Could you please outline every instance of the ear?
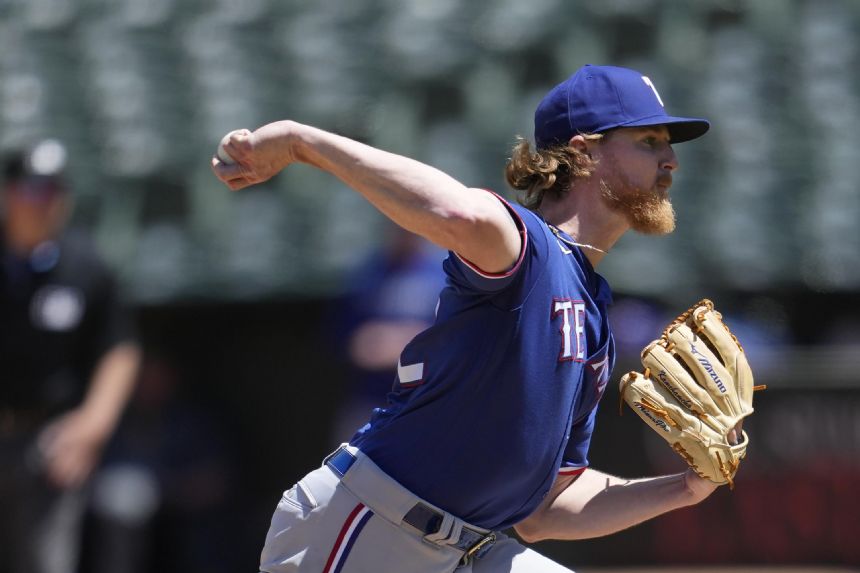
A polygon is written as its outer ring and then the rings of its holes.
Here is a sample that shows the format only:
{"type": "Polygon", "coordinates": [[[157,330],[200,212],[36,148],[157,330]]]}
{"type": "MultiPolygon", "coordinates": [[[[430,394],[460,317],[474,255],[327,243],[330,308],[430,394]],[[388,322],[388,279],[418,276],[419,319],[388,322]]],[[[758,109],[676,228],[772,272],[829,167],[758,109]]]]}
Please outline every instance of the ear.
{"type": "Polygon", "coordinates": [[[568,143],[569,147],[575,150],[583,153],[590,156],[591,143],[580,134],[572,136],[568,143]]]}

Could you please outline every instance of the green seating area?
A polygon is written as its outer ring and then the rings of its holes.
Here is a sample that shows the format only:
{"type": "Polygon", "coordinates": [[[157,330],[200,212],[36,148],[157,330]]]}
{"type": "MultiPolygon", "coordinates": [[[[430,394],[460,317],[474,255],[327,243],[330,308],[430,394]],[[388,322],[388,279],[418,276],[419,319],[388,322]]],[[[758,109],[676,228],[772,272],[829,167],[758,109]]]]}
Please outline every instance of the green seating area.
{"type": "Polygon", "coordinates": [[[682,165],[673,190],[680,227],[670,239],[625,237],[600,269],[620,292],[655,296],[698,296],[704,283],[735,292],[777,288],[843,292],[860,287],[860,107],[857,65],[860,3],[803,1],[539,0],[352,0],[10,0],[0,1],[0,152],[37,137],[54,136],[68,145],[78,224],[90,229],[140,305],[200,299],[229,300],[325,295],[337,292],[342,274],[376,243],[379,215],[334,179],[300,166],[259,189],[232,195],[209,172],[208,159],[224,132],[288,117],[309,123],[433,164],[469,184],[506,192],[501,169],[516,135],[531,135],[531,111],[544,92],[585,62],[610,63],[638,68],[653,79],[672,114],[709,117],[713,131],[698,143],[676,147],[682,165]]]}

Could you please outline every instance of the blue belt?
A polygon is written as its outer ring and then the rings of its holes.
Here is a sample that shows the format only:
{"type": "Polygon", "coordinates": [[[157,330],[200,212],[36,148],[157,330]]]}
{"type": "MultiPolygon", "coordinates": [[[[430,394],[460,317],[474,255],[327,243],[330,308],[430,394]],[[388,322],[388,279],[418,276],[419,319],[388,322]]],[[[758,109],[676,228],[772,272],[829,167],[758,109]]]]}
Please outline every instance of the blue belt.
{"type": "MultiPolygon", "coordinates": [[[[491,532],[486,534],[464,526],[461,531],[459,540],[451,546],[464,551],[462,563],[467,563],[474,558],[481,558],[492,546],[496,540],[495,533],[491,532]]],[[[444,518],[444,514],[424,504],[419,502],[404,515],[402,520],[427,535],[438,533],[444,518]]],[[[356,460],[355,456],[346,449],[341,447],[326,458],[324,463],[342,478],[356,460]]]]}

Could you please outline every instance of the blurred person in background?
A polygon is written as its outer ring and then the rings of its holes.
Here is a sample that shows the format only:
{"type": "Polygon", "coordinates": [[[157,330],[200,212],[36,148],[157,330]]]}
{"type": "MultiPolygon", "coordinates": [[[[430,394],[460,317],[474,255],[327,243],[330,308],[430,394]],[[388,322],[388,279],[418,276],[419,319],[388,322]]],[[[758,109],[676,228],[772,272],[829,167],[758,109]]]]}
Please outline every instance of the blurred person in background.
{"type": "Polygon", "coordinates": [[[203,571],[217,573],[235,570],[236,564],[230,552],[238,511],[230,506],[230,491],[235,491],[234,470],[237,466],[222,423],[214,412],[198,400],[189,399],[189,382],[173,358],[149,346],[142,361],[134,396],[98,471],[93,480],[91,531],[85,563],[93,573],[126,573],[203,571]]]}
{"type": "Polygon", "coordinates": [[[13,152],[2,160],[2,221],[0,233],[0,468],[0,570],[16,573],[66,573],[76,570],[88,482],[132,392],[141,354],[134,339],[129,316],[123,308],[114,279],[83,234],[64,230],[72,207],[63,171],[66,161],[66,148],[57,140],[44,140],[22,151],[13,152]]]}
{"type": "Polygon", "coordinates": [[[382,244],[367,257],[347,280],[347,290],[332,319],[325,323],[334,325],[335,343],[343,351],[348,370],[346,392],[336,414],[332,431],[335,445],[347,441],[367,420],[367,413],[375,407],[385,406],[386,394],[393,389],[400,353],[409,341],[433,323],[439,293],[446,282],[441,267],[445,253],[421,237],[388,222],[385,229],[382,244]]]}

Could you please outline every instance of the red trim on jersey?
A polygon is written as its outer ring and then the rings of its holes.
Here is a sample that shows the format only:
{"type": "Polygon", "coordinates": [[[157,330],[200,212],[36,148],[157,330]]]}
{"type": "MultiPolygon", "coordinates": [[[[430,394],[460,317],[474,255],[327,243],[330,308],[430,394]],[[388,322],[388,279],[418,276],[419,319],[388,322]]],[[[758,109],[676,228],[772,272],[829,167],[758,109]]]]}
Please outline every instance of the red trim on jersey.
{"type": "Polygon", "coordinates": [[[400,365],[400,361],[398,361],[398,367],[397,380],[396,385],[391,386],[394,391],[397,388],[410,389],[424,384],[427,378],[427,371],[425,362],[421,362],[422,366],[422,375],[420,379],[407,382],[400,381],[400,375],[399,371],[400,365]]]}
{"type": "Polygon", "coordinates": [[[463,263],[471,269],[477,274],[485,278],[494,279],[506,278],[514,274],[521,264],[524,259],[526,250],[528,243],[528,235],[526,226],[519,215],[505,199],[490,190],[485,190],[492,194],[500,201],[501,201],[513,218],[518,227],[521,238],[521,248],[519,256],[512,268],[506,271],[496,273],[492,273],[482,270],[473,263],[469,261],[454,251],[454,255],[463,263]]]}
{"type": "Polygon", "coordinates": [[[581,474],[588,468],[584,467],[577,468],[571,467],[560,467],[558,473],[559,475],[570,476],[576,476],[581,474]]]}

